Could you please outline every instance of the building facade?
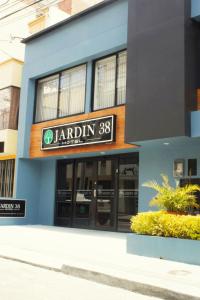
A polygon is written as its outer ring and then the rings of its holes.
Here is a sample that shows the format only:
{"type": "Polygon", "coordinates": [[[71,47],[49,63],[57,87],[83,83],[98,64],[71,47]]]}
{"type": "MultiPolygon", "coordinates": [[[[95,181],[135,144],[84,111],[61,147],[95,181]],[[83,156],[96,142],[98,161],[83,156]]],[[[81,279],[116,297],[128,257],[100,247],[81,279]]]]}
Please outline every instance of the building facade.
{"type": "Polygon", "coordinates": [[[15,174],[15,162],[17,150],[17,139],[18,117],[19,109],[20,87],[21,81],[22,67],[23,63],[16,59],[12,58],[5,61],[0,64],[0,79],[1,77],[0,86],[0,197],[12,197],[13,195],[14,184],[15,174]]]}
{"type": "Polygon", "coordinates": [[[28,200],[26,218],[14,221],[19,224],[42,224],[116,231],[128,231],[130,217],[140,211],[145,211],[149,209],[148,203],[154,193],[141,186],[143,182],[153,179],[160,181],[160,174],[165,173],[173,184],[178,180],[182,185],[189,180],[198,182],[200,175],[199,162],[200,134],[198,104],[198,68],[199,22],[191,18],[191,2],[186,0],[171,1],[167,0],[109,0],[101,3],[24,40],[26,44],[26,52],[21,95],[16,185],[15,197],[28,200]]]}

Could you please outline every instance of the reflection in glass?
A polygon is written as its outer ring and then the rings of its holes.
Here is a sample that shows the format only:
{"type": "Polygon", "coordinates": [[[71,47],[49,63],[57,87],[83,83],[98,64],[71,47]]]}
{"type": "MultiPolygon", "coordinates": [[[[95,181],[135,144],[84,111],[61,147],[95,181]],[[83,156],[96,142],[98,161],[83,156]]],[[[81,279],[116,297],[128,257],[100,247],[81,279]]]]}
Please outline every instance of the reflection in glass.
{"type": "Polygon", "coordinates": [[[131,216],[137,214],[138,208],[138,155],[137,155],[93,159],[66,161],[62,161],[58,162],[57,176],[56,205],[56,224],[59,225],[102,229],[123,231],[127,232],[130,228],[130,220],[131,216]]]}
{"type": "Polygon", "coordinates": [[[56,197],[57,201],[57,217],[61,217],[70,218],[72,214],[72,184],[73,176],[72,178],[73,169],[73,165],[74,164],[70,163],[65,165],[60,165],[58,169],[58,173],[59,179],[57,187],[57,193],[56,197]]]}
{"type": "Polygon", "coordinates": [[[135,163],[130,160],[132,159],[120,159],[119,168],[119,176],[118,207],[118,230],[125,231],[130,230],[130,220],[131,216],[136,214],[138,210],[138,163],[135,163]]]}
{"type": "Polygon", "coordinates": [[[38,122],[47,120],[54,119],[57,117],[57,112],[58,96],[59,78],[59,74],[42,79],[38,81],[37,90],[37,95],[36,116],[36,120],[34,121],[38,122]]]}
{"type": "Polygon", "coordinates": [[[95,64],[95,73],[94,96],[94,110],[96,110],[114,106],[115,105],[120,105],[125,103],[126,99],[126,89],[127,55],[127,51],[123,51],[119,53],[99,60],[95,64]],[[117,100],[115,103],[115,98],[117,100]]]}
{"type": "Polygon", "coordinates": [[[111,160],[100,160],[102,161],[98,161],[98,168],[97,175],[98,173],[97,182],[97,207],[96,220],[96,224],[97,226],[106,227],[110,227],[113,225],[112,222],[113,221],[112,214],[112,209],[114,197],[114,162],[111,160]]]}
{"type": "Polygon", "coordinates": [[[118,68],[117,85],[117,103],[118,105],[123,104],[125,103],[126,97],[126,75],[127,69],[126,71],[127,65],[127,51],[122,51],[124,52],[119,53],[118,62],[118,68]]]}
{"type": "Polygon", "coordinates": [[[76,181],[76,186],[75,197],[76,201],[75,216],[77,218],[87,218],[88,220],[87,221],[89,222],[89,218],[91,209],[92,199],[92,193],[93,173],[93,162],[88,161],[86,162],[80,162],[77,164],[76,181]]]}
{"type": "Polygon", "coordinates": [[[86,65],[82,65],[82,66],[77,67],[64,71],[61,75],[60,92],[60,96],[59,117],[64,116],[76,114],[83,112],[84,112],[85,96],[86,73],[86,65]]]}
{"type": "Polygon", "coordinates": [[[95,85],[94,90],[95,88],[94,97],[94,110],[100,109],[108,107],[114,106],[115,96],[115,90],[116,68],[116,57],[115,55],[104,59],[102,59],[96,62],[95,67],[95,85]]]}

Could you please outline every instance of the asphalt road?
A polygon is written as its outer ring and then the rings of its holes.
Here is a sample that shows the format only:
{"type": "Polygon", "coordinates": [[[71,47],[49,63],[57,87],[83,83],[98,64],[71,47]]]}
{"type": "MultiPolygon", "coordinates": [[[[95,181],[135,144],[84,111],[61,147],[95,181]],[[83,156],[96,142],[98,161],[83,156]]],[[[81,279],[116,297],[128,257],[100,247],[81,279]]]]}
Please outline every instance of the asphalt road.
{"type": "Polygon", "coordinates": [[[17,262],[8,260],[0,259],[0,299],[3,300],[76,300],[147,300],[158,300],[158,298],[149,297],[130,292],[125,290],[111,287],[66,275],[52,271],[47,270],[17,262]]]}

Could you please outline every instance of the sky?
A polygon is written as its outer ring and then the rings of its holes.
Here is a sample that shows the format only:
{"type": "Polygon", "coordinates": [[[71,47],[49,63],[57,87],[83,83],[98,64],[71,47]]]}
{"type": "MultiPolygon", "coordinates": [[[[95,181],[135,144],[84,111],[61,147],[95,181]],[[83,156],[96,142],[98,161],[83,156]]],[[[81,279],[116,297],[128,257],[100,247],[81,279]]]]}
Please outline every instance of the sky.
{"type": "MultiPolygon", "coordinates": [[[[25,45],[20,42],[22,38],[28,37],[29,33],[27,24],[31,21],[35,19],[35,14],[36,12],[34,6],[24,9],[25,6],[32,3],[38,0],[0,0],[0,63],[12,57],[23,61],[24,57],[25,45]],[[14,12],[14,11],[22,9],[22,10],[8,17],[8,15],[14,12]]],[[[58,10],[57,3],[61,0],[42,0],[44,5],[50,5],[49,14],[48,26],[56,23],[70,16],[59,9],[58,10]]],[[[81,0],[89,6],[96,4],[97,2],[101,2],[101,0],[81,0]]]]}

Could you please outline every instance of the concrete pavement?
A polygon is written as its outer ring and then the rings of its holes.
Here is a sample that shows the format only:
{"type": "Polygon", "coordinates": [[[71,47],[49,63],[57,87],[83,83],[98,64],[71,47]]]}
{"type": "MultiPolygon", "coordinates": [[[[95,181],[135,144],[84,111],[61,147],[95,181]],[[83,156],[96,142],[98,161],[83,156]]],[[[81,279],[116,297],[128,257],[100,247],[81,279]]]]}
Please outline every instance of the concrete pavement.
{"type": "Polygon", "coordinates": [[[160,300],[157,298],[151,297],[138,294],[114,287],[112,287],[70,276],[67,276],[61,273],[48,271],[48,270],[38,268],[16,262],[0,259],[0,300],[56,300],[60,299],[65,300],[134,300],[160,300]]]}
{"type": "Polygon", "coordinates": [[[78,277],[83,278],[105,284],[119,287],[146,295],[157,297],[164,299],[200,299],[200,266],[197,266],[150,258],[132,255],[126,253],[126,234],[75,229],[43,226],[2,226],[0,229],[0,256],[9,259],[16,260],[42,267],[43,268],[51,269],[78,277]]]}

